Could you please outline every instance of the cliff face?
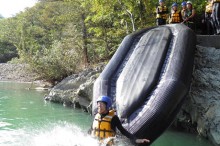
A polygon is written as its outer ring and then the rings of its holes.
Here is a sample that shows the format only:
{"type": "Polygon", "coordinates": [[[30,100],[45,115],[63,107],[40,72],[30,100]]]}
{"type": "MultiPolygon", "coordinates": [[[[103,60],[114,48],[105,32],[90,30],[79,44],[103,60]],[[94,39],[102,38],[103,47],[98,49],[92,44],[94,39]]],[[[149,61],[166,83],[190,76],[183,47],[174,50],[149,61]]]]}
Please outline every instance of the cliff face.
{"type": "Polygon", "coordinates": [[[198,46],[195,55],[194,68],[192,82],[190,91],[188,96],[176,120],[179,125],[181,126],[185,125],[184,128],[188,128],[191,127],[189,130],[192,130],[192,128],[196,131],[201,135],[209,139],[216,145],[220,145],[220,50],[213,47],[208,47],[198,46]]]}

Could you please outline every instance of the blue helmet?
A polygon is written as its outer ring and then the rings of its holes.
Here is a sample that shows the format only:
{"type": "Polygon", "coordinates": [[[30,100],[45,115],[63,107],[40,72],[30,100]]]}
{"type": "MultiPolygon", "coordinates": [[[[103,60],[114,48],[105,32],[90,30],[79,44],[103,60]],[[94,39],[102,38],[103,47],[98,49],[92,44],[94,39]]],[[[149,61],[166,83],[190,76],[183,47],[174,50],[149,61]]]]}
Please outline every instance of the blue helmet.
{"type": "Polygon", "coordinates": [[[177,3],[173,3],[172,6],[173,8],[174,6],[178,7],[178,4],[177,3]]]}
{"type": "Polygon", "coordinates": [[[97,100],[97,102],[102,102],[106,103],[106,108],[109,109],[111,107],[112,103],[111,98],[107,96],[100,96],[97,100]]]}
{"type": "Polygon", "coordinates": [[[185,1],[181,3],[182,6],[186,6],[187,4],[185,1]]]}
{"type": "Polygon", "coordinates": [[[159,0],[159,2],[164,2],[164,0],[159,0]]]}

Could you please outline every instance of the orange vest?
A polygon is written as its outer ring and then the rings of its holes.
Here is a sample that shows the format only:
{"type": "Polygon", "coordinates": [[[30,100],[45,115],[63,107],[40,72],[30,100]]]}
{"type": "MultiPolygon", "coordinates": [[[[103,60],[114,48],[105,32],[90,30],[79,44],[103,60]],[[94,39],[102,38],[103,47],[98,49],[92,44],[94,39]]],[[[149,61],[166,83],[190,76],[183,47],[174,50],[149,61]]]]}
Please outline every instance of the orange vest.
{"type": "Polygon", "coordinates": [[[171,19],[170,23],[180,23],[181,21],[181,17],[180,19],[181,15],[180,17],[180,11],[173,11],[171,14],[171,19]]]}
{"type": "Polygon", "coordinates": [[[114,110],[110,110],[108,115],[104,116],[106,117],[101,118],[101,116],[98,112],[96,115],[93,122],[92,131],[92,135],[100,139],[100,140],[106,138],[113,137],[115,136],[115,132],[116,131],[112,130],[111,125],[111,121],[114,116],[115,116],[115,112],[114,110]]]}

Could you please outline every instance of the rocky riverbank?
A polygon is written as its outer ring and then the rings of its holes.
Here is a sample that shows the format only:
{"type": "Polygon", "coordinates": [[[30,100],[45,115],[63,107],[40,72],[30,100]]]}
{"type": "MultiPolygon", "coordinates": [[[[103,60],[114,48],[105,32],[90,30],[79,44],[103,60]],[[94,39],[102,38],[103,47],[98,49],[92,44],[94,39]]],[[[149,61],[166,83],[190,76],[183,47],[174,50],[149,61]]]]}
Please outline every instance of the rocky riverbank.
{"type": "Polygon", "coordinates": [[[30,82],[32,83],[29,89],[46,90],[51,88],[53,86],[49,83],[38,79],[39,78],[37,74],[30,71],[29,66],[26,64],[18,64],[4,63],[0,63],[0,81],[4,81],[21,82],[30,82]]]}
{"type": "Polygon", "coordinates": [[[9,81],[26,82],[32,82],[36,80],[37,76],[37,75],[32,72],[30,72],[29,68],[28,70],[28,65],[24,64],[18,64],[4,63],[0,63],[0,81],[9,81]]]}
{"type": "Polygon", "coordinates": [[[99,64],[98,66],[93,68],[89,68],[78,74],[74,74],[66,78],[59,83],[50,91],[49,95],[45,97],[45,99],[50,101],[58,103],[62,103],[65,106],[69,106],[81,108],[87,112],[89,112],[90,109],[88,108],[92,99],[93,89],[93,85],[95,81],[104,68],[105,66],[105,64],[99,64]]]}

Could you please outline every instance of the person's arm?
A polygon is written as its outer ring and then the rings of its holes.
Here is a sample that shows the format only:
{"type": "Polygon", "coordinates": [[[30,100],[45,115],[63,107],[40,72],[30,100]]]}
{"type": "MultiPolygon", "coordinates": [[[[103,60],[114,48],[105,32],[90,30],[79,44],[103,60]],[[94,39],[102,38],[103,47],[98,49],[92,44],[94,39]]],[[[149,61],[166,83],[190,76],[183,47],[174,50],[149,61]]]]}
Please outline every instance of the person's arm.
{"type": "Polygon", "coordinates": [[[88,129],[87,134],[91,135],[92,133],[92,125],[89,130],[88,129]]]}
{"type": "Polygon", "coordinates": [[[180,22],[183,22],[181,11],[179,13],[180,18],[180,22]]]}
{"type": "Polygon", "coordinates": [[[116,130],[116,127],[121,133],[122,134],[128,138],[135,141],[137,139],[123,127],[120,120],[119,120],[118,116],[114,116],[112,119],[111,125],[113,130],[116,130]]]}
{"type": "Polygon", "coordinates": [[[156,8],[156,13],[159,14],[159,7],[156,8]]]}
{"type": "Polygon", "coordinates": [[[132,139],[130,140],[134,143],[147,143],[151,142],[147,139],[138,139],[133,135],[126,130],[122,125],[120,120],[119,120],[118,116],[114,116],[112,119],[111,125],[113,130],[116,130],[116,128],[125,136],[130,139],[132,139]]]}
{"type": "Polygon", "coordinates": [[[158,5],[157,10],[157,14],[163,14],[163,10],[162,12],[161,10],[158,5]]]}
{"type": "Polygon", "coordinates": [[[196,14],[195,9],[193,9],[192,11],[192,15],[188,18],[192,18],[195,17],[195,12],[196,14]]]}

